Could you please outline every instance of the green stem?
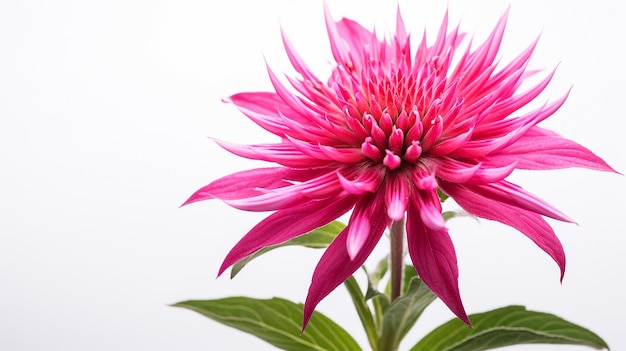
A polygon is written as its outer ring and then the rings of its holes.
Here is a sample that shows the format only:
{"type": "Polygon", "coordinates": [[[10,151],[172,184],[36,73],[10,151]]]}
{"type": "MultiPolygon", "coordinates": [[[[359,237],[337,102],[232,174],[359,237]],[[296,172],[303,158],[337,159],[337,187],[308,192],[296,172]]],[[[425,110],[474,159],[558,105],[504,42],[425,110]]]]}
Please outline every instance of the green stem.
{"type": "Polygon", "coordinates": [[[390,279],[391,291],[390,300],[393,301],[402,295],[402,289],[404,266],[404,234],[405,220],[403,219],[392,223],[390,230],[390,272],[391,276],[390,279]]]}

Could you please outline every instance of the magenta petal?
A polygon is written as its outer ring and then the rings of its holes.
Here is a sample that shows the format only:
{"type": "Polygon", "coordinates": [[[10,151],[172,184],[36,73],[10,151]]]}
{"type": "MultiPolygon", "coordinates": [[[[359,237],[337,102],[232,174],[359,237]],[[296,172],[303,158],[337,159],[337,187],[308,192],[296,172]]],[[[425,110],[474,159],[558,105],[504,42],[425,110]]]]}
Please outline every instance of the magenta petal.
{"type": "Polygon", "coordinates": [[[617,172],[603,160],[588,149],[572,141],[556,135],[549,136],[541,135],[526,135],[514,143],[501,150],[494,155],[490,155],[489,159],[495,161],[499,164],[517,161],[517,168],[522,169],[540,170],[555,169],[574,167],[579,167],[602,171],[617,172]]]}
{"type": "Polygon", "coordinates": [[[344,18],[336,22],[336,29],[338,34],[345,42],[347,46],[347,50],[352,60],[352,64],[356,66],[360,66],[365,62],[361,56],[363,52],[363,45],[372,38],[372,33],[357,22],[346,18],[344,18]]]}
{"type": "Polygon", "coordinates": [[[196,191],[182,206],[195,202],[215,198],[224,200],[231,199],[238,199],[252,197],[260,194],[258,188],[274,189],[283,186],[291,185],[284,180],[293,175],[294,171],[289,169],[278,167],[274,168],[259,168],[235,173],[216,180],[196,191]]]}
{"type": "Polygon", "coordinates": [[[410,199],[410,180],[402,173],[397,175],[388,177],[390,178],[386,180],[385,199],[387,210],[387,214],[390,219],[394,221],[399,221],[403,219],[410,199]]]}
{"type": "Polygon", "coordinates": [[[503,180],[495,183],[477,185],[469,184],[464,185],[469,191],[491,199],[500,202],[542,215],[556,219],[561,221],[575,223],[575,221],[545,201],[528,192],[516,185],[503,180]]]}
{"type": "Polygon", "coordinates": [[[357,256],[370,236],[370,229],[372,225],[371,220],[371,210],[372,206],[381,207],[380,205],[373,204],[371,200],[376,200],[378,196],[367,196],[356,203],[354,210],[348,224],[348,232],[346,240],[346,249],[350,258],[353,259],[357,256]]]}
{"type": "Polygon", "coordinates": [[[314,81],[320,85],[322,84],[314,75],[306,64],[297,53],[293,46],[287,37],[285,33],[281,27],[281,35],[284,47],[290,61],[293,67],[301,74],[306,78],[314,81]]]}
{"type": "Polygon", "coordinates": [[[295,147],[291,143],[269,144],[245,145],[241,145],[218,140],[214,140],[218,145],[228,151],[234,154],[248,159],[274,162],[287,167],[301,168],[305,168],[323,166],[328,164],[328,160],[316,158],[305,154],[295,147]]]}
{"type": "Polygon", "coordinates": [[[445,229],[445,220],[442,214],[442,210],[439,198],[436,191],[420,191],[420,194],[416,198],[415,202],[419,207],[419,211],[422,222],[425,226],[432,230],[438,230],[445,229]]]}
{"type": "Polygon", "coordinates": [[[226,203],[233,207],[248,211],[273,211],[300,204],[307,201],[324,200],[333,195],[341,192],[341,186],[334,172],[329,172],[325,169],[312,169],[301,173],[309,173],[312,178],[305,181],[301,181],[278,188],[270,189],[258,189],[259,193],[255,196],[248,197],[243,199],[224,200],[226,203]]]}
{"type": "Polygon", "coordinates": [[[343,39],[341,35],[337,26],[337,23],[333,20],[326,2],[324,4],[324,10],[326,26],[327,31],[330,45],[333,56],[335,58],[336,62],[342,64],[347,62],[348,55],[347,54],[348,45],[343,39]]]}
{"type": "Polygon", "coordinates": [[[513,172],[516,167],[517,163],[513,162],[512,164],[506,165],[502,167],[494,167],[482,166],[474,175],[469,182],[473,184],[482,184],[496,182],[500,181],[506,178],[513,172]]]}
{"type": "Polygon", "coordinates": [[[529,238],[556,261],[561,271],[561,279],[562,281],[565,270],[566,259],[562,245],[552,229],[546,221],[537,214],[493,200],[454,184],[450,183],[442,183],[441,187],[444,192],[451,197],[464,209],[469,213],[485,219],[495,220],[517,229],[529,238]]]}
{"type": "Polygon", "coordinates": [[[359,173],[351,179],[346,178],[345,176],[338,172],[337,171],[337,176],[341,185],[347,193],[357,195],[375,192],[381,184],[385,176],[384,169],[378,168],[369,168],[359,173]]]}
{"type": "Polygon", "coordinates": [[[225,100],[226,102],[230,102],[237,106],[240,111],[261,127],[270,132],[277,135],[282,136],[288,129],[284,124],[278,112],[279,108],[285,113],[290,114],[291,110],[276,93],[262,92],[253,92],[251,93],[242,93],[236,94],[225,100]]]}
{"type": "Polygon", "coordinates": [[[360,147],[358,148],[337,148],[320,144],[318,144],[318,148],[324,155],[333,160],[345,163],[356,163],[365,160],[366,158],[360,147]]]}
{"type": "Polygon", "coordinates": [[[309,290],[304,307],[303,330],[306,326],[315,308],[319,302],[357,270],[361,267],[379,241],[382,234],[389,223],[389,221],[382,206],[383,200],[374,201],[375,207],[371,209],[371,215],[370,222],[372,223],[367,236],[363,241],[362,247],[354,257],[349,257],[347,246],[347,240],[349,228],[345,228],[335,239],[325,251],[314,272],[309,290]]]}
{"type": "Polygon", "coordinates": [[[474,176],[481,166],[481,164],[471,164],[461,161],[446,157],[440,157],[436,158],[428,158],[424,160],[425,163],[433,168],[437,177],[453,182],[460,183],[464,183],[470,180],[474,176]]]}
{"type": "Polygon", "coordinates": [[[423,224],[418,208],[419,204],[412,202],[409,208],[407,218],[407,241],[408,251],[413,264],[417,271],[419,276],[435,295],[445,303],[455,315],[467,324],[471,325],[462,303],[458,285],[458,274],[457,261],[454,247],[446,229],[433,230],[423,224]]]}
{"type": "Polygon", "coordinates": [[[221,265],[218,275],[222,274],[227,268],[249,255],[264,247],[279,244],[297,236],[304,234],[328,223],[346,213],[354,204],[355,198],[351,196],[338,196],[327,200],[310,201],[303,204],[278,211],[266,218],[249,231],[230,251],[221,265]]]}

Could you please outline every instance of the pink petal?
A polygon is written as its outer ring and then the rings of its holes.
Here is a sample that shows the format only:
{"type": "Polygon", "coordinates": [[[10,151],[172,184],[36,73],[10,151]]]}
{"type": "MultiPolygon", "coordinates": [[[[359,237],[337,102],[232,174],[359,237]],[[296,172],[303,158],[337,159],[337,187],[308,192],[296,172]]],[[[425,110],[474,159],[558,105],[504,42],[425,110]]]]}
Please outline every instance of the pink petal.
{"type": "Polygon", "coordinates": [[[445,221],[442,215],[442,209],[440,200],[437,191],[438,183],[434,175],[419,168],[412,173],[412,180],[416,187],[415,192],[412,196],[412,200],[420,215],[421,221],[424,225],[432,230],[438,230],[445,229],[445,221]]]}
{"type": "Polygon", "coordinates": [[[292,184],[284,180],[288,178],[295,172],[289,169],[280,167],[272,168],[259,168],[235,173],[216,180],[196,191],[188,200],[184,202],[182,206],[199,201],[211,199],[237,199],[251,197],[260,194],[258,188],[272,189],[292,184]]]}
{"type": "MultiPolygon", "coordinates": [[[[522,52],[518,56],[505,66],[496,73],[490,80],[489,85],[484,87],[485,90],[489,90],[494,89],[508,77],[516,74],[514,73],[521,69],[523,70],[527,65],[538,42],[539,38],[537,38],[522,52]]],[[[533,100],[531,99],[527,101],[533,100]]]]}
{"type": "Polygon", "coordinates": [[[372,210],[381,208],[383,199],[375,194],[368,194],[367,196],[363,197],[356,203],[348,224],[348,233],[346,239],[346,249],[350,258],[353,259],[358,255],[368,239],[370,235],[370,229],[372,226],[371,220],[373,216],[372,210]]]}
{"type": "Polygon", "coordinates": [[[288,139],[295,149],[312,158],[320,160],[335,161],[353,163],[364,160],[366,157],[363,153],[360,148],[344,148],[342,149],[330,147],[312,143],[287,136],[288,139]]]}
{"type": "Polygon", "coordinates": [[[278,96],[282,99],[283,103],[291,109],[294,113],[288,116],[299,121],[305,121],[309,120],[314,117],[313,112],[304,105],[301,100],[286,88],[278,78],[270,67],[266,65],[267,71],[271,82],[278,96]]]}
{"type": "Polygon", "coordinates": [[[358,195],[377,191],[385,176],[385,170],[382,168],[368,168],[349,179],[343,176],[341,173],[337,172],[337,176],[343,189],[350,194],[358,195]]]}
{"type": "Polygon", "coordinates": [[[324,12],[327,31],[331,48],[331,51],[336,62],[342,64],[347,62],[349,56],[347,50],[348,49],[346,43],[341,36],[337,27],[337,23],[333,20],[326,2],[324,2],[324,12]]]}
{"type": "Polygon", "coordinates": [[[223,101],[233,103],[236,107],[254,122],[264,129],[276,135],[282,136],[288,129],[284,124],[278,112],[279,108],[289,114],[293,113],[291,110],[276,93],[257,92],[251,93],[238,93],[223,101]]]}
{"type": "MultiPolygon", "coordinates": [[[[480,73],[492,65],[499,49],[508,17],[509,9],[507,9],[500,19],[496,26],[490,35],[485,41],[471,56],[472,63],[468,73],[470,72],[475,74],[480,73]]],[[[464,78],[468,81],[471,81],[476,77],[469,74],[464,78]]]]}
{"type": "Polygon", "coordinates": [[[490,109],[484,118],[484,121],[492,121],[500,119],[504,116],[508,116],[533,100],[545,89],[552,78],[556,70],[553,70],[549,75],[540,82],[525,92],[519,94],[499,101],[490,109]]]}
{"type": "Polygon", "coordinates": [[[266,218],[249,231],[231,250],[224,260],[219,271],[218,276],[222,274],[227,268],[261,248],[282,243],[295,237],[304,234],[330,222],[344,214],[353,207],[356,198],[352,196],[341,195],[323,200],[309,201],[297,206],[291,207],[278,211],[266,218]]]}
{"type": "Polygon", "coordinates": [[[497,182],[503,180],[507,177],[516,169],[517,164],[515,161],[511,164],[500,167],[486,166],[482,165],[469,181],[472,184],[481,184],[497,182]]]}
{"type": "Polygon", "coordinates": [[[511,144],[511,141],[515,139],[518,132],[514,130],[504,135],[485,138],[483,139],[473,140],[466,143],[459,148],[451,152],[448,156],[461,159],[479,159],[495,150],[511,144]]]}
{"type": "Polygon", "coordinates": [[[574,167],[579,167],[602,171],[617,172],[603,160],[588,149],[572,141],[556,135],[547,136],[543,135],[529,135],[527,134],[512,144],[492,155],[490,155],[488,159],[500,164],[517,161],[517,168],[524,169],[539,170],[556,169],[574,167]]]}
{"type": "Polygon", "coordinates": [[[475,185],[473,184],[463,184],[470,191],[493,200],[500,202],[542,215],[562,221],[575,223],[573,220],[554,207],[543,200],[515,185],[503,180],[502,181],[486,184],[475,185]]]}
{"type": "Polygon", "coordinates": [[[299,73],[305,78],[310,81],[313,81],[319,84],[319,86],[323,86],[322,82],[318,80],[306,64],[297,53],[293,46],[287,37],[285,33],[281,27],[281,36],[285,50],[290,61],[292,65],[296,70],[299,73]]]}
{"type": "Polygon", "coordinates": [[[256,196],[249,197],[230,200],[225,200],[225,203],[235,208],[247,211],[272,211],[298,205],[304,202],[326,199],[328,197],[342,192],[342,188],[335,174],[336,170],[330,171],[326,169],[314,169],[303,171],[310,173],[310,179],[285,186],[271,189],[260,189],[256,196]]]}
{"type": "Polygon", "coordinates": [[[316,143],[337,144],[340,139],[332,133],[320,127],[320,120],[313,120],[313,116],[309,121],[300,121],[281,115],[283,118],[283,123],[288,127],[289,131],[286,135],[287,138],[294,139],[315,141],[316,143]]]}
{"type": "Polygon", "coordinates": [[[479,217],[500,222],[517,229],[529,238],[556,261],[561,271],[561,281],[563,278],[566,261],[564,252],[561,243],[550,226],[538,214],[487,198],[478,193],[473,192],[461,186],[451,183],[441,183],[441,188],[445,193],[451,197],[465,210],[469,213],[479,217]]]}
{"type": "Polygon", "coordinates": [[[335,23],[337,33],[342,40],[344,40],[347,46],[347,53],[351,59],[352,63],[355,67],[362,67],[364,63],[364,60],[361,53],[364,51],[364,44],[371,40],[372,36],[372,33],[360,24],[348,18],[343,18],[335,23]]]}
{"type": "Polygon", "coordinates": [[[357,270],[361,267],[379,241],[382,234],[389,223],[389,221],[382,206],[383,200],[374,201],[375,207],[371,209],[371,216],[370,221],[372,225],[367,236],[363,241],[363,245],[357,254],[353,257],[349,257],[347,246],[347,239],[349,228],[345,228],[335,239],[325,251],[314,272],[309,290],[304,307],[303,330],[306,326],[315,308],[319,302],[357,270]]]}
{"type": "Polygon", "coordinates": [[[512,144],[521,138],[529,129],[550,116],[562,106],[569,94],[569,92],[555,101],[545,105],[540,108],[527,113],[522,116],[514,118],[500,120],[486,124],[484,120],[475,129],[473,136],[475,139],[488,138],[493,138],[499,135],[509,134],[514,133],[515,138],[510,138],[506,143],[501,145],[502,148],[512,144]]]}
{"type": "Polygon", "coordinates": [[[305,154],[296,148],[290,143],[272,144],[242,145],[235,144],[219,140],[214,140],[219,146],[232,153],[239,156],[254,160],[259,160],[277,163],[287,167],[302,168],[318,167],[328,165],[329,161],[324,159],[315,158],[305,154]]]}
{"type": "Polygon", "coordinates": [[[452,137],[443,138],[437,142],[435,146],[431,148],[430,153],[434,155],[443,156],[448,154],[456,150],[464,145],[472,137],[473,129],[471,127],[468,131],[461,133],[457,133],[452,137]]]}
{"type": "Polygon", "coordinates": [[[450,158],[446,157],[438,157],[436,158],[424,158],[423,162],[430,168],[435,170],[436,176],[445,180],[457,183],[465,183],[471,179],[481,166],[481,164],[471,164],[450,158]]]}
{"type": "Polygon", "coordinates": [[[387,209],[387,214],[390,219],[394,221],[399,221],[403,219],[407,208],[410,196],[410,189],[409,180],[404,173],[402,173],[389,175],[386,181],[384,193],[385,193],[385,201],[387,209]]]}
{"type": "Polygon", "coordinates": [[[406,31],[406,27],[402,18],[399,3],[398,5],[396,15],[396,28],[395,41],[401,45],[403,50],[406,50],[407,53],[410,53],[409,42],[409,37],[406,31]]]}
{"type": "Polygon", "coordinates": [[[318,144],[319,150],[325,155],[332,160],[344,163],[355,163],[360,162],[365,160],[366,158],[365,154],[361,150],[361,148],[346,148],[348,147],[341,148],[318,144]]]}
{"type": "Polygon", "coordinates": [[[430,289],[436,295],[446,304],[455,315],[467,324],[471,325],[463,306],[460,295],[458,284],[458,274],[457,261],[454,247],[446,229],[432,230],[423,223],[418,207],[418,203],[413,202],[409,207],[407,218],[407,241],[408,251],[413,264],[417,271],[419,276],[430,289]]]}

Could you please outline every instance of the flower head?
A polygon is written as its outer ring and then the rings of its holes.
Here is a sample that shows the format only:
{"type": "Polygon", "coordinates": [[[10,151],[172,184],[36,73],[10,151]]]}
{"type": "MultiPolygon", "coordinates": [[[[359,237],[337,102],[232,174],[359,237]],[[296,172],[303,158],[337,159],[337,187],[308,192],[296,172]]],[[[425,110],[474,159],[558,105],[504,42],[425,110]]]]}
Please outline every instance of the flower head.
{"type": "Polygon", "coordinates": [[[449,28],[446,14],[434,43],[429,44],[424,36],[416,49],[412,51],[410,38],[398,10],[395,35],[389,39],[379,39],[376,34],[349,18],[334,22],[326,9],[326,25],[336,65],[327,81],[320,79],[308,68],[284,34],[283,41],[288,56],[299,77],[287,78],[290,86],[286,85],[268,68],[275,92],[250,92],[233,95],[229,100],[255,123],[281,140],[277,143],[240,145],[217,141],[225,149],[242,157],[276,163],[275,167],[248,170],[223,177],[198,190],[185,204],[208,199],[219,199],[236,208],[248,211],[275,211],[245,235],[228,254],[220,269],[220,273],[238,261],[264,247],[281,243],[326,224],[352,210],[348,225],[325,251],[314,273],[305,305],[305,325],[317,304],[361,266],[391,223],[406,218],[406,236],[409,255],[421,279],[462,320],[469,324],[459,293],[456,255],[443,218],[439,190],[454,199],[463,209],[476,216],[501,222],[515,228],[532,240],[556,261],[563,276],[565,257],[561,244],[543,216],[570,222],[570,218],[549,204],[505,179],[516,169],[536,170],[581,167],[605,171],[614,171],[604,161],[582,146],[538,126],[564,103],[567,95],[524,113],[517,112],[538,96],[551,80],[554,72],[548,73],[533,86],[522,89],[522,83],[537,72],[527,68],[536,40],[506,65],[495,63],[508,15],[503,15],[487,39],[475,48],[466,43],[466,35],[457,27],[449,28]]]}

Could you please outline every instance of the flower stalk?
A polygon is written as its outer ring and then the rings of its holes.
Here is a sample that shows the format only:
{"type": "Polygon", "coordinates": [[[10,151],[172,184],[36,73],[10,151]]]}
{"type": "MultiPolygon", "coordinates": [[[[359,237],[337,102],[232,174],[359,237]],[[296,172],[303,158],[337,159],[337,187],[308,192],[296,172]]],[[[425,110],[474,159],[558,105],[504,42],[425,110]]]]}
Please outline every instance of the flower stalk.
{"type": "Polygon", "coordinates": [[[404,232],[405,220],[403,219],[393,222],[390,229],[390,279],[391,285],[390,300],[393,301],[401,296],[403,286],[404,258],[404,232]]]}

